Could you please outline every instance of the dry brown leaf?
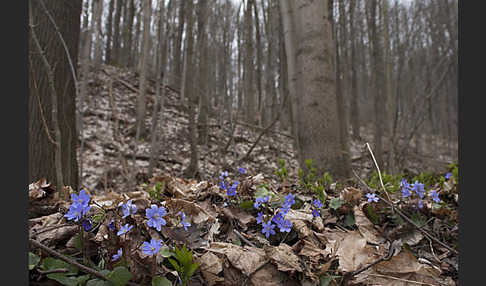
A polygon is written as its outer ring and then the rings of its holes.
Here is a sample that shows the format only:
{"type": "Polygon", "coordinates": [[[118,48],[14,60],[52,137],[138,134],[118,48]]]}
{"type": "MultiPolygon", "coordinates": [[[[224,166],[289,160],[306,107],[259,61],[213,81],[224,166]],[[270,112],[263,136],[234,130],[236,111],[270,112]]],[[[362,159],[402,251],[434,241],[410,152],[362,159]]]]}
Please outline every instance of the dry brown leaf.
{"type": "Polygon", "coordinates": [[[224,254],[228,259],[234,267],[241,271],[244,275],[248,276],[255,271],[265,263],[267,262],[265,251],[262,249],[248,246],[242,247],[229,243],[218,242],[210,243],[210,251],[224,254]]]}
{"type": "Polygon", "coordinates": [[[349,272],[357,270],[362,267],[374,261],[379,258],[376,254],[374,249],[366,244],[366,240],[358,231],[354,231],[346,234],[346,235],[340,242],[336,254],[339,259],[339,270],[345,272],[349,272]]]}
{"type": "Polygon", "coordinates": [[[276,264],[279,271],[286,271],[295,272],[293,271],[304,272],[299,262],[298,256],[294,253],[292,248],[288,245],[282,242],[278,247],[271,246],[267,246],[264,248],[268,258],[272,260],[274,264],[276,264]]]}
{"type": "Polygon", "coordinates": [[[354,211],[355,223],[357,226],[359,231],[366,239],[370,243],[377,244],[382,244],[385,240],[379,233],[372,222],[368,219],[362,210],[362,207],[367,203],[365,202],[357,206],[355,206],[353,210],[354,211]]]}
{"type": "Polygon", "coordinates": [[[359,189],[352,187],[346,187],[342,192],[342,196],[344,201],[354,206],[359,204],[363,196],[363,191],[359,189]]]}
{"type": "Polygon", "coordinates": [[[277,270],[273,264],[268,263],[257,271],[251,276],[251,280],[254,285],[263,286],[274,286],[295,285],[295,286],[300,285],[295,281],[289,279],[288,275],[277,270]]]}

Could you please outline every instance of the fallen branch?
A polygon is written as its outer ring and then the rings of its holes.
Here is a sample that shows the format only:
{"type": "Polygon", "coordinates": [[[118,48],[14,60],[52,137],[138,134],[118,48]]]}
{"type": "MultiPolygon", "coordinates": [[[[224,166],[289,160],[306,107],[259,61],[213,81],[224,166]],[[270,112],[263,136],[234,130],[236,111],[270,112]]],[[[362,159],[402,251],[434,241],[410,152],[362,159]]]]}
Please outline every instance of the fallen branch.
{"type": "MultiPolygon", "coordinates": [[[[80,269],[82,271],[95,277],[108,281],[108,280],[102,273],[95,270],[77,262],[58,252],[48,247],[33,239],[29,238],[29,243],[38,248],[39,248],[48,254],[53,256],[80,269]]],[[[127,282],[126,286],[127,285],[136,286],[140,286],[140,284],[135,283],[131,282],[127,282]]]]}

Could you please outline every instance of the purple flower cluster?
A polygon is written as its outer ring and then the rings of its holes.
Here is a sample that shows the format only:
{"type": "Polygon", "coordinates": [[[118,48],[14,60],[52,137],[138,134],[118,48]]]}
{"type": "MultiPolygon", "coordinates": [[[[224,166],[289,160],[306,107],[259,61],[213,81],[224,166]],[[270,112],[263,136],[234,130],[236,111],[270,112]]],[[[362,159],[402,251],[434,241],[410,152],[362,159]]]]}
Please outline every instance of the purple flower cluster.
{"type": "MultiPolygon", "coordinates": [[[[235,181],[230,187],[229,183],[225,182],[225,180],[228,176],[228,172],[227,171],[223,171],[219,177],[220,180],[219,185],[219,186],[221,190],[226,190],[227,195],[230,196],[236,196],[237,192],[237,188],[239,184],[239,181],[235,181]]],[[[246,174],[246,169],[245,172],[246,174]]]]}
{"type": "Polygon", "coordinates": [[[137,212],[137,208],[136,205],[132,204],[132,200],[128,200],[127,203],[123,204],[124,203],[119,203],[118,207],[119,206],[121,206],[123,214],[122,218],[126,218],[128,216],[136,213],[137,212]]]}
{"type": "MultiPolygon", "coordinates": [[[[263,212],[258,212],[258,215],[256,219],[258,224],[262,224],[262,232],[268,239],[270,235],[276,234],[274,228],[277,226],[280,232],[291,232],[292,223],[289,219],[285,219],[285,215],[289,212],[292,205],[295,204],[295,195],[290,194],[284,197],[284,201],[282,205],[277,212],[272,218],[265,222],[263,212]]],[[[256,198],[254,205],[254,207],[258,209],[262,204],[268,202],[269,200],[268,196],[260,198],[256,198]]]]}
{"type": "Polygon", "coordinates": [[[149,227],[153,227],[160,231],[162,225],[165,226],[166,222],[164,218],[163,218],[167,213],[166,209],[163,207],[158,207],[157,205],[153,204],[152,203],[151,208],[146,208],[146,215],[148,219],[148,223],[147,223],[149,227]]]}
{"type": "Polygon", "coordinates": [[[63,216],[69,220],[73,220],[77,223],[91,208],[91,206],[89,206],[90,197],[83,188],[79,193],[79,195],[75,194],[71,194],[71,198],[72,202],[66,215],[63,216]]]}
{"type": "Polygon", "coordinates": [[[318,199],[314,199],[312,204],[316,208],[312,210],[312,213],[313,217],[317,217],[321,215],[320,214],[319,209],[323,207],[323,206],[322,202],[318,199]]]}
{"type": "MultiPolygon", "coordinates": [[[[425,196],[425,192],[426,193],[424,184],[417,181],[414,182],[416,183],[408,183],[406,179],[402,179],[400,186],[402,194],[402,198],[407,198],[413,196],[414,193],[419,197],[418,204],[419,209],[423,208],[423,200],[425,196]]],[[[440,202],[439,195],[437,191],[438,190],[430,190],[429,195],[432,199],[434,202],[438,203],[440,202]]]]}

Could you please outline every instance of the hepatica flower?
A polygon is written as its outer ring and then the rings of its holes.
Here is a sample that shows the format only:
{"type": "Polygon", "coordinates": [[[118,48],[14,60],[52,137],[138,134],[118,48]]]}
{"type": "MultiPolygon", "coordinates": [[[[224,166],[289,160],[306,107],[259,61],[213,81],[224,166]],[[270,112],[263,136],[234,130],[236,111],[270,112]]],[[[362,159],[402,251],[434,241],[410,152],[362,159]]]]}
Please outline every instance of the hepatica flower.
{"type": "Polygon", "coordinates": [[[229,172],[225,171],[224,172],[223,171],[219,177],[219,179],[224,180],[226,176],[227,178],[228,174],[228,173],[229,172]]]}
{"type": "Polygon", "coordinates": [[[368,202],[378,202],[379,198],[377,197],[376,196],[374,193],[370,193],[366,194],[367,199],[368,197],[368,202]]]}
{"type": "Polygon", "coordinates": [[[452,175],[451,171],[450,173],[449,171],[446,175],[445,173],[445,176],[444,176],[446,180],[449,180],[452,175]]]}
{"type": "Polygon", "coordinates": [[[246,169],[242,167],[240,167],[239,169],[238,167],[238,172],[241,174],[246,174],[246,169]]]}
{"type": "Polygon", "coordinates": [[[258,197],[255,199],[254,208],[258,209],[260,206],[260,205],[269,201],[269,197],[267,196],[263,197],[258,197]]]}
{"type": "Polygon", "coordinates": [[[151,208],[146,208],[146,215],[148,219],[148,225],[149,227],[153,227],[160,231],[162,225],[166,226],[166,222],[163,218],[167,213],[166,209],[163,207],[157,207],[157,205],[153,204],[152,203],[151,208]]]}
{"type": "Polygon", "coordinates": [[[423,198],[425,194],[424,185],[425,184],[419,183],[417,180],[415,183],[411,185],[411,189],[417,193],[421,199],[423,198]]]}
{"type": "Polygon", "coordinates": [[[178,214],[180,215],[182,219],[181,223],[186,231],[189,230],[186,228],[192,225],[190,223],[185,221],[186,216],[184,212],[179,212],[178,214]]]}
{"type": "Polygon", "coordinates": [[[119,231],[117,233],[118,236],[125,234],[133,228],[133,225],[125,224],[125,225],[121,227],[119,231]]]}
{"type": "Polygon", "coordinates": [[[121,257],[123,253],[122,248],[118,249],[117,253],[112,256],[112,261],[116,261],[117,260],[121,257]]]}
{"type": "Polygon", "coordinates": [[[421,210],[423,207],[423,202],[424,201],[420,200],[418,202],[418,206],[421,210]]]}
{"type": "Polygon", "coordinates": [[[319,210],[317,209],[313,209],[312,213],[313,217],[317,217],[320,216],[319,210]]]}
{"type": "Polygon", "coordinates": [[[257,224],[258,224],[262,223],[263,219],[263,213],[261,212],[259,212],[257,218],[256,216],[257,224]]]}
{"type": "Polygon", "coordinates": [[[290,193],[284,197],[285,201],[284,199],[284,203],[288,203],[290,207],[291,206],[294,204],[295,204],[295,196],[292,194],[290,193]]]}
{"type": "Polygon", "coordinates": [[[162,245],[162,240],[157,240],[153,238],[152,238],[150,242],[144,242],[142,246],[142,253],[147,255],[152,256],[158,252],[161,249],[162,245]]]}
{"type": "Polygon", "coordinates": [[[122,218],[125,218],[130,215],[136,213],[137,209],[136,205],[132,204],[132,200],[128,200],[127,203],[123,204],[124,203],[119,203],[119,206],[121,206],[123,214],[122,218]]]}
{"type": "Polygon", "coordinates": [[[285,202],[280,209],[281,212],[284,217],[290,210],[291,206],[288,202],[285,202]]]}
{"type": "Polygon", "coordinates": [[[84,205],[73,203],[74,204],[70,205],[68,212],[63,216],[65,217],[69,220],[73,220],[73,218],[75,222],[78,222],[80,218],[84,215],[83,214],[85,207],[82,206],[84,205]]]}
{"type": "Polygon", "coordinates": [[[322,208],[323,206],[320,200],[319,199],[315,199],[314,201],[313,199],[313,206],[317,208],[322,208]]]}
{"type": "Polygon", "coordinates": [[[111,220],[108,225],[108,229],[111,231],[115,231],[115,225],[114,220],[111,220]]]}
{"type": "Polygon", "coordinates": [[[235,196],[236,194],[236,190],[239,183],[238,181],[235,181],[231,187],[227,189],[227,195],[230,196],[235,196]]]}
{"type": "Polygon", "coordinates": [[[410,186],[406,179],[402,179],[402,180],[400,184],[401,189],[402,193],[402,197],[405,198],[411,196],[412,194],[410,190],[411,187],[410,186]]]}
{"type": "Polygon", "coordinates": [[[272,224],[271,221],[267,221],[269,222],[263,222],[262,224],[263,230],[262,228],[262,233],[265,234],[265,235],[267,239],[270,235],[274,235],[277,233],[274,231],[275,225],[272,224]]]}
{"type": "Polygon", "coordinates": [[[282,219],[278,225],[280,232],[289,232],[291,231],[292,223],[287,219],[282,219]]]}
{"type": "Polygon", "coordinates": [[[69,220],[73,220],[77,223],[82,217],[84,215],[90,210],[91,206],[89,206],[90,197],[86,192],[84,189],[80,191],[79,195],[75,194],[71,194],[71,197],[72,203],[70,206],[66,215],[63,216],[69,220]]]}
{"type": "Polygon", "coordinates": [[[73,204],[79,204],[85,206],[85,207],[88,206],[90,200],[90,196],[88,195],[84,189],[82,189],[79,193],[79,195],[73,193],[72,195],[71,193],[71,199],[73,202],[73,204]]]}
{"type": "Polygon", "coordinates": [[[432,190],[429,195],[430,196],[431,196],[434,202],[439,203],[440,201],[439,195],[437,191],[436,190],[432,190]]]}
{"type": "Polygon", "coordinates": [[[89,231],[90,230],[92,226],[92,222],[91,219],[86,219],[84,220],[83,220],[82,224],[85,231],[89,231]]]}

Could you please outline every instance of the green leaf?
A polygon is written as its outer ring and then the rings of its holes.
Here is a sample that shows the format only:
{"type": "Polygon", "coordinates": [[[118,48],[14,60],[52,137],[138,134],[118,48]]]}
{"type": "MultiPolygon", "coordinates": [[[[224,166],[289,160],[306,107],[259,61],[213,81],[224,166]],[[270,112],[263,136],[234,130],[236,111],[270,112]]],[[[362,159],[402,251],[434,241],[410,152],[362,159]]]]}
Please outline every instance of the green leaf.
{"type": "Polygon", "coordinates": [[[133,276],[128,270],[126,267],[120,266],[115,268],[112,272],[107,275],[107,279],[117,286],[121,286],[126,285],[126,284],[133,276]]]}
{"type": "Polygon", "coordinates": [[[336,197],[337,198],[332,198],[329,203],[329,206],[330,208],[335,210],[339,208],[340,206],[341,208],[342,203],[341,199],[336,197]]]}
{"type": "Polygon", "coordinates": [[[165,246],[161,248],[160,255],[165,258],[172,257],[170,256],[175,256],[175,253],[172,251],[171,251],[169,247],[165,246]]]}
{"type": "Polygon", "coordinates": [[[75,237],[74,241],[74,245],[75,247],[78,251],[82,251],[82,242],[81,233],[78,233],[75,237]]]}
{"type": "Polygon", "coordinates": [[[189,268],[187,272],[187,276],[188,278],[192,277],[192,276],[197,269],[199,265],[198,263],[194,263],[190,265],[189,268]]]}
{"type": "Polygon", "coordinates": [[[46,257],[42,262],[41,268],[44,270],[48,270],[59,269],[63,268],[68,269],[69,273],[61,273],[64,274],[71,274],[76,275],[78,272],[78,268],[74,266],[59,259],[57,259],[50,257],[46,257]]]}
{"type": "Polygon", "coordinates": [[[350,213],[346,215],[344,221],[345,226],[349,227],[355,224],[355,218],[353,213],[350,213]]]}
{"type": "Polygon", "coordinates": [[[332,277],[331,277],[327,275],[320,277],[319,286],[328,286],[331,281],[332,281],[332,277]]]}
{"type": "Polygon", "coordinates": [[[152,280],[152,286],[172,286],[172,283],[167,278],[159,276],[154,276],[152,280]]]}
{"type": "Polygon", "coordinates": [[[181,267],[179,265],[176,261],[170,258],[168,260],[177,272],[180,272],[181,267]]]}
{"type": "Polygon", "coordinates": [[[62,285],[71,286],[77,286],[78,284],[78,282],[77,277],[67,276],[66,277],[66,273],[52,273],[47,275],[48,278],[56,281],[62,284],[62,285]]]}
{"type": "Polygon", "coordinates": [[[253,201],[249,200],[244,200],[246,201],[242,201],[239,205],[239,208],[249,210],[253,209],[253,201]]]}
{"type": "Polygon", "coordinates": [[[29,270],[31,270],[35,268],[37,266],[41,259],[39,256],[31,252],[29,252],[29,270]]]}
{"type": "Polygon", "coordinates": [[[92,279],[87,282],[86,285],[87,286],[111,286],[112,284],[111,282],[99,279],[95,278],[97,279],[92,279]]]}

